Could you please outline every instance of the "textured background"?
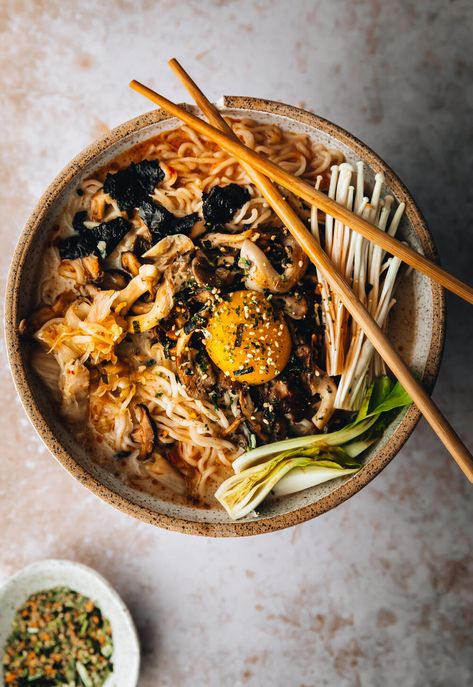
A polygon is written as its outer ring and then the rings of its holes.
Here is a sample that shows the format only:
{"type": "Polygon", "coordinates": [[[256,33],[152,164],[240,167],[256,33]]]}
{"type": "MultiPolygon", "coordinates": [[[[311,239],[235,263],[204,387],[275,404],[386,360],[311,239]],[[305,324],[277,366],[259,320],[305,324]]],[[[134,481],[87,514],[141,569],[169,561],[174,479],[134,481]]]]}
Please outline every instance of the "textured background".
{"type": "MultiPolygon", "coordinates": [[[[473,683],[473,636],[472,491],[427,426],[422,423],[396,460],[358,496],[323,517],[287,531],[247,540],[206,540],[160,531],[131,520],[95,498],[63,471],[41,445],[17,401],[4,356],[1,370],[0,581],[27,563],[43,557],[68,557],[96,567],[118,588],[133,612],[143,641],[142,687],[235,687],[239,685],[337,686],[465,687],[473,683]]],[[[446,268],[473,283],[472,172],[472,6],[469,0],[400,0],[325,0],[321,2],[285,0],[238,0],[29,2],[0,0],[0,111],[1,275],[3,288],[10,257],[23,224],[45,186],[76,152],[109,128],[150,108],[126,86],[131,77],[141,79],[177,100],[186,98],[165,65],[167,57],[177,56],[213,98],[223,93],[261,96],[304,105],[352,131],[382,155],[408,185],[426,215],[446,268]]],[[[444,361],[435,397],[465,439],[473,446],[471,381],[473,377],[471,308],[453,298],[449,300],[448,334],[444,361]]]]}

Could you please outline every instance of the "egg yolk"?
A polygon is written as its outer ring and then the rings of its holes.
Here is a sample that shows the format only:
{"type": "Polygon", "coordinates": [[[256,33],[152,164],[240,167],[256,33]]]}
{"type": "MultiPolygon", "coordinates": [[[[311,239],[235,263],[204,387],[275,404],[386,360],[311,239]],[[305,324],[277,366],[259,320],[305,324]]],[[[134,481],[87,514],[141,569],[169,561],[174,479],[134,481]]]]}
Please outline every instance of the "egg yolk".
{"type": "Polygon", "coordinates": [[[242,290],[230,294],[229,299],[220,301],[215,307],[207,325],[206,349],[211,359],[226,375],[235,380],[252,385],[264,383],[276,377],[288,363],[291,351],[291,337],[283,316],[276,317],[271,305],[263,294],[255,291],[242,290]]]}

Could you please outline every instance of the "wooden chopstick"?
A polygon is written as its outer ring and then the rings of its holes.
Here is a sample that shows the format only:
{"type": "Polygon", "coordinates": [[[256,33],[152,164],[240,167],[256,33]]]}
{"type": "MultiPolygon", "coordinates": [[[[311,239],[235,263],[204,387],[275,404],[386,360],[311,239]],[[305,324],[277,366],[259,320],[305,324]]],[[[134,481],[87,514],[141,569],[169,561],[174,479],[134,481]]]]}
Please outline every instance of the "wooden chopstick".
{"type": "Polygon", "coordinates": [[[246,162],[259,171],[313,205],[342,222],[369,240],[429,277],[473,305],[473,288],[449,273],[422,255],[365,220],[301,179],[291,174],[248,148],[239,141],[197,117],[156,92],[133,79],[129,86],[219,145],[242,162],[246,162]]]}
{"type": "MultiPolygon", "coordinates": [[[[473,483],[473,458],[454,430],[395,350],[384,333],[352,291],[341,275],[337,271],[324,251],[302,222],[297,214],[283,198],[273,183],[264,175],[253,169],[246,161],[240,160],[247,173],[276,213],[284,223],[312,261],[320,270],[333,290],[338,294],[341,300],[354,319],[362,328],[368,338],[406,390],[468,479],[473,483]]],[[[234,133],[213,104],[209,101],[191,78],[174,58],[169,63],[170,67],[178,76],[200,109],[214,126],[220,129],[230,136],[236,138],[234,133]]]]}

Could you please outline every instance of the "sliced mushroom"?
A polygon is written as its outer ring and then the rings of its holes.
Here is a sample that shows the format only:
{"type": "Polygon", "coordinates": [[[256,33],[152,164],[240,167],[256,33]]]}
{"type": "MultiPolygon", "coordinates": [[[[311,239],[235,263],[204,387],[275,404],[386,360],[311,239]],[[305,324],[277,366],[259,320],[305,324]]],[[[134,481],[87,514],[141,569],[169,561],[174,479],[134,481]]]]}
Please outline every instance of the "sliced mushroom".
{"type": "Polygon", "coordinates": [[[307,395],[296,378],[292,377],[285,379],[277,378],[268,383],[265,388],[265,398],[277,411],[285,416],[292,423],[301,421],[308,410],[310,410],[310,404],[307,395]]]}
{"type": "Polygon", "coordinates": [[[191,397],[202,400],[208,400],[210,392],[215,388],[217,381],[217,374],[209,358],[204,350],[196,350],[190,345],[193,332],[186,334],[183,330],[178,338],[176,349],[176,363],[179,379],[191,397]]]}
{"type": "Polygon", "coordinates": [[[238,392],[239,398],[239,403],[242,414],[254,434],[256,434],[261,441],[266,442],[269,438],[269,432],[263,428],[263,420],[262,413],[255,411],[255,408],[247,387],[241,386],[238,392]]]}
{"type": "Polygon", "coordinates": [[[202,304],[209,304],[216,300],[215,299],[216,294],[209,288],[203,287],[194,292],[193,296],[193,300],[194,300],[202,304]]]}
{"type": "Polygon", "coordinates": [[[138,274],[141,264],[139,260],[133,252],[129,251],[126,251],[121,254],[121,264],[123,269],[134,277],[138,274]]]}
{"type": "Polygon", "coordinates": [[[131,435],[132,440],[140,446],[138,460],[143,461],[150,459],[157,442],[157,433],[156,426],[151,416],[147,407],[143,404],[137,404],[134,409],[134,414],[137,425],[131,435]]]}
{"type": "Polygon", "coordinates": [[[196,281],[200,286],[204,286],[220,288],[222,284],[216,273],[215,267],[212,266],[205,255],[202,251],[198,251],[192,261],[191,265],[192,273],[196,281]]]}
{"type": "Polygon", "coordinates": [[[298,436],[306,436],[314,434],[315,430],[314,424],[312,420],[304,418],[298,422],[290,420],[289,423],[290,427],[294,434],[298,436]]]}
{"type": "Polygon", "coordinates": [[[197,252],[191,263],[191,268],[193,276],[198,285],[212,289],[221,289],[231,284],[236,274],[225,267],[218,266],[216,267],[210,263],[208,259],[202,251],[197,252]]]}
{"type": "Polygon", "coordinates": [[[129,275],[122,271],[118,270],[109,270],[104,273],[101,285],[103,289],[108,290],[112,289],[115,290],[121,290],[126,287],[130,280],[129,275]]]}
{"type": "Polygon", "coordinates": [[[205,255],[202,251],[198,251],[192,261],[191,266],[192,272],[196,282],[201,286],[210,286],[215,276],[215,270],[210,263],[205,255]]]}
{"type": "Polygon", "coordinates": [[[301,294],[293,294],[289,295],[274,296],[274,301],[280,304],[285,314],[292,319],[297,320],[302,320],[307,315],[308,309],[308,303],[306,297],[301,294]]]}

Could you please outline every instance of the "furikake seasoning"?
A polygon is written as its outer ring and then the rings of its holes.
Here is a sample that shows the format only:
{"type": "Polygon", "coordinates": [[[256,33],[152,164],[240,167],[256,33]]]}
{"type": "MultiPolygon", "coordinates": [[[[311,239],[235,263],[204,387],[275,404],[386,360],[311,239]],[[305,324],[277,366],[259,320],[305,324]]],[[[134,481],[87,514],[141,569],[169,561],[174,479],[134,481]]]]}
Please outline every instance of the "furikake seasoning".
{"type": "Polygon", "coordinates": [[[12,624],[12,630],[7,640],[3,656],[4,684],[10,687],[42,687],[62,685],[66,687],[97,687],[102,685],[113,670],[111,658],[113,650],[111,625],[92,600],[66,587],[57,587],[33,595],[18,609],[12,624]]]}

